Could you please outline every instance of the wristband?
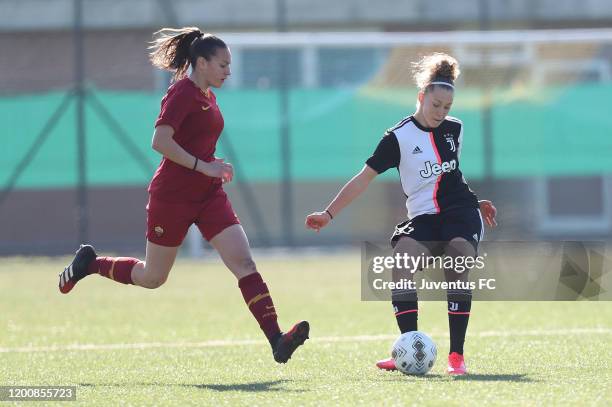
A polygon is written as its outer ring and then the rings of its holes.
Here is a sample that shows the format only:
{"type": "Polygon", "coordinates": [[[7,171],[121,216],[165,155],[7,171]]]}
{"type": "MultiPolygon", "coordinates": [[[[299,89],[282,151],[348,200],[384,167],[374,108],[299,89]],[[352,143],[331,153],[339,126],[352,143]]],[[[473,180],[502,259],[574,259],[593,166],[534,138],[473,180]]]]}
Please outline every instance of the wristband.
{"type": "Polygon", "coordinates": [[[195,162],[194,163],[193,170],[196,170],[198,162],[199,162],[199,160],[196,156],[195,158],[195,162]]]}
{"type": "Polygon", "coordinates": [[[331,221],[332,219],[333,221],[333,217],[329,210],[326,209],[325,211],[329,216],[331,221]]]}

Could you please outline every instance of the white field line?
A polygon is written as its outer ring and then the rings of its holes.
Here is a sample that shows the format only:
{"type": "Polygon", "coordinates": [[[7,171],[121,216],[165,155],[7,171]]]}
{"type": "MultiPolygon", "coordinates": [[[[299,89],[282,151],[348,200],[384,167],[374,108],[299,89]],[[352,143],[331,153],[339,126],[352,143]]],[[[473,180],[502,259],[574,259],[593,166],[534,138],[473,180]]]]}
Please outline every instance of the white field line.
{"type": "MultiPolygon", "coordinates": [[[[12,347],[0,347],[0,353],[24,353],[70,351],[109,350],[143,349],[164,348],[199,348],[241,346],[263,345],[268,343],[263,340],[239,340],[230,339],[226,340],[211,340],[199,342],[156,342],[134,343],[100,344],[79,344],[44,346],[12,347]]],[[[575,328],[571,329],[539,330],[513,331],[485,331],[473,333],[468,333],[468,336],[483,337],[560,336],[565,335],[598,334],[608,335],[612,334],[612,328],[575,328]]],[[[396,339],[397,335],[360,335],[358,336],[334,336],[313,338],[312,343],[361,342],[367,342],[396,339]]],[[[432,337],[448,337],[448,333],[431,333],[432,337]]]]}

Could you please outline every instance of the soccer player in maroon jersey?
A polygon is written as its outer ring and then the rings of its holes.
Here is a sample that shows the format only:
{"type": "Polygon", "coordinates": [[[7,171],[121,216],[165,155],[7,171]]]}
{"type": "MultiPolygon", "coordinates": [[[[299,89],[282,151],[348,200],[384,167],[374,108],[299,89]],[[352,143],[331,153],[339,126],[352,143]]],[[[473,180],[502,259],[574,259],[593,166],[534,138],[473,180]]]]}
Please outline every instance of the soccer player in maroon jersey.
{"type": "Polygon", "coordinates": [[[298,322],[287,333],[282,333],[277,322],[277,314],[267,286],[260,275],[252,258],[247,237],[221,185],[233,179],[233,166],[214,156],[217,141],[223,130],[224,120],[211,87],[220,88],[230,74],[231,53],[225,42],[216,36],[190,27],[179,29],[164,29],[158,32],[159,36],[153,43],[150,58],[154,66],[174,72],[174,81],[161,101],[161,110],[155,124],[152,147],[164,156],[148,188],[146,260],[127,257],[98,257],[92,245],[82,245],[71,263],[59,276],[59,290],[67,294],[79,280],[90,274],[98,274],[123,284],[132,284],[151,289],[160,287],[166,280],[189,227],[194,223],[202,234],[219,253],[224,263],[236,277],[245,302],[272,346],[274,359],[280,363],[286,363],[295,350],[308,339],[309,325],[307,321],[298,322]]]}
{"type": "MultiPolygon", "coordinates": [[[[433,54],[423,58],[416,66],[415,79],[419,88],[417,110],[414,114],[405,118],[386,132],[375,151],[361,171],[344,186],[324,211],[310,214],[306,219],[306,227],[318,231],[329,223],[344,208],[365,191],[371,181],[379,174],[391,168],[398,168],[402,188],[407,198],[408,220],[397,225],[391,240],[395,252],[413,257],[445,254],[451,257],[475,256],[479,241],[484,237],[483,218],[490,227],[495,226],[496,209],[490,201],[478,201],[459,169],[459,159],[463,141],[463,125],[461,121],[448,115],[454,96],[454,83],[459,74],[459,65],[455,59],[445,54],[433,54]]],[[[462,288],[447,291],[450,346],[447,373],[460,376],[467,372],[464,361],[463,348],[471,307],[471,290],[462,288]]],[[[416,289],[398,289],[391,292],[395,316],[401,333],[417,331],[418,303],[416,289]]],[[[450,269],[445,271],[447,281],[466,281],[467,274],[450,269]]],[[[377,362],[379,368],[389,370],[397,369],[392,358],[377,362]]],[[[411,278],[413,272],[418,270],[403,270],[401,278],[411,278]]]]}

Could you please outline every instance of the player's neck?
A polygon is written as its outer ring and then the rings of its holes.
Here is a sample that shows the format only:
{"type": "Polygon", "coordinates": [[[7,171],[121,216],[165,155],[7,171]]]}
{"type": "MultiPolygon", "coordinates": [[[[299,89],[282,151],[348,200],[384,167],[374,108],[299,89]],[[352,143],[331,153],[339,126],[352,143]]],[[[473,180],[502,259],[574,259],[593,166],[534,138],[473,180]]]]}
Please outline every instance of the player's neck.
{"type": "Polygon", "coordinates": [[[423,127],[425,128],[429,128],[430,127],[427,123],[423,114],[421,110],[420,109],[418,110],[413,115],[414,119],[423,127]]]}
{"type": "Polygon", "coordinates": [[[209,85],[207,81],[203,78],[199,77],[195,73],[191,73],[188,78],[199,87],[204,93],[208,94],[209,85]]]}

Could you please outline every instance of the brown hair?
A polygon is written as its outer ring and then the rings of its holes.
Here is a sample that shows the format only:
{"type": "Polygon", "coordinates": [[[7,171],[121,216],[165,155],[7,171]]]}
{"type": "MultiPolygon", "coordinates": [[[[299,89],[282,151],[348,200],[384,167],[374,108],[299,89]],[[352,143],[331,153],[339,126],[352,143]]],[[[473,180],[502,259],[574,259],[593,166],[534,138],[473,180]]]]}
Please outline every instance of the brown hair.
{"type": "Polygon", "coordinates": [[[426,92],[435,86],[431,82],[444,82],[453,85],[460,73],[459,64],[457,60],[448,54],[440,53],[433,53],[433,54],[425,56],[418,62],[413,64],[414,70],[414,78],[417,86],[421,91],[426,92]]]}
{"type": "Polygon", "coordinates": [[[173,80],[175,81],[184,77],[190,64],[195,67],[198,57],[203,57],[207,60],[216,53],[217,48],[228,48],[224,41],[212,34],[202,32],[196,27],[185,27],[180,29],[164,28],[154,33],[158,38],[154,39],[151,43],[150,49],[152,50],[149,57],[153,65],[161,69],[174,72],[173,80]]]}

